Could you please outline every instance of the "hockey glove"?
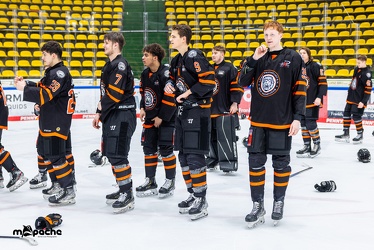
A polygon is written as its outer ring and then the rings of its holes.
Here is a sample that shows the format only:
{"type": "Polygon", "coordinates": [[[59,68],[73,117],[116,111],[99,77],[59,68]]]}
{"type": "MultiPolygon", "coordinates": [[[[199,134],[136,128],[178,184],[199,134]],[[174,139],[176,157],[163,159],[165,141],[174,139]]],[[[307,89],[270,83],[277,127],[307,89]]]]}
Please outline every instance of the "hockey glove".
{"type": "Polygon", "coordinates": [[[332,181],[323,181],[319,184],[321,185],[315,184],[315,186],[314,186],[317,191],[322,192],[331,192],[335,191],[337,187],[335,182],[331,180],[332,181]]]}
{"type": "Polygon", "coordinates": [[[61,215],[56,213],[52,213],[54,214],[50,214],[45,217],[40,217],[36,219],[35,224],[36,229],[50,229],[59,225],[62,223],[61,215]]]}

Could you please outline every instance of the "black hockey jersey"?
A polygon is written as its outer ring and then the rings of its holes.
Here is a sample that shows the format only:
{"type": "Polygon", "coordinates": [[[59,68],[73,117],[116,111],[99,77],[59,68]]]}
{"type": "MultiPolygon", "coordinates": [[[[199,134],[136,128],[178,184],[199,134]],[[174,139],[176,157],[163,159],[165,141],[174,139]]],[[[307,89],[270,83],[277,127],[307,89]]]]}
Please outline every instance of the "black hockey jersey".
{"type": "Polygon", "coordinates": [[[371,72],[370,67],[360,68],[356,67],[354,70],[354,73],[348,90],[348,94],[346,102],[350,104],[353,104],[358,105],[360,101],[361,102],[366,106],[371,94],[372,88],[371,72]]]}
{"type": "Polygon", "coordinates": [[[284,47],[281,51],[268,52],[256,61],[251,57],[247,58],[243,65],[240,73],[239,84],[244,87],[251,85],[251,92],[252,96],[250,114],[251,125],[257,127],[262,127],[276,129],[285,129],[289,128],[293,120],[301,120],[302,115],[305,115],[306,103],[306,84],[302,76],[306,74],[302,59],[299,54],[295,51],[284,47]]]}
{"type": "Polygon", "coordinates": [[[324,97],[327,93],[327,82],[326,77],[324,74],[322,65],[320,63],[312,61],[308,61],[305,65],[306,71],[306,75],[304,78],[306,82],[307,88],[307,97],[306,106],[307,108],[311,108],[315,107],[314,101],[317,97],[323,100],[323,95],[324,97]]]}
{"type": "Polygon", "coordinates": [[[102,109],[100,119],[103,123],[111,110],[120,109],[126,110],[131,109],[135,109],[136,105],[134,95],[134,78],[133,73],[129,64],[123,56],[119,54],[116,58],[111,61],[108,61],[104,66],[101,73],[100,88],[100,100],[102,109]]]}
{"type": "Polygon", "coordinates": [[[67,140],[71,125],[72,117],[75,110],[76,102],[73,87],[72,78],[68,69],[68,68],[63,65],[62,61],[51,67],[46,69],[44,76],[37,84],[27,84],[24,89],[24,101],[27,101],[39,104],[40,108],[39,122],[40,134],[45,137],[54,136],[67,140]]]}
{"type": "Polygon", "coordinates": [[[196,103],[202,108],[211,108],[211,98],[216,84],[214,77],[214,70],[213,68],[200,50],[188,48],[188,51],[182,56],[180,53],[175,56],[171,62],[171,68],[170,77],[174,83],[176,91],[176,96],[180,95],[189,89],[191,90],[192,94],[188,96],[188,101],[192,103],[196,103]]]}
{"type": "MultiPolygon", "coordinates": [[[[0,129],[7,129],[8,127],[8,120],[9,112],[6,100],[6,97],[3,90],[1,82],[0,83],[0,129]]],[[[1,140],[1,136],[0,138],[1,140]]]]}
{"type": "Polygon", "coordinates": [[[157,116],[158,117],[165,121],[170,121],[175,114],[176,110],[175,98],[175,94],[169,94],[164,92],[164,88],[169,79],[170,72],[169,71],[169,67],[165,65],[160,65],[159,69],[153,74],[149,68],[147,68],[143,71],[141,75],[140,88],[141,99],[140,104],[140,108],[144,108],[145,112],[145,124],[153,124],[152,119],[157,116]]]}
{"type": "Polygon", "coordinates": [[[211,117],[216,117],[225,113],[229,112],[231,104],[235,102],[239,104],[241,100],[242,96],[244,92],[242,87],[238,85],[237,81],[237,77],[238,71],[232,64],[224,61],[219,64],[214,64],[215,73],[216,87],[213,92],[213,100],[211,110],[211,117]]]}

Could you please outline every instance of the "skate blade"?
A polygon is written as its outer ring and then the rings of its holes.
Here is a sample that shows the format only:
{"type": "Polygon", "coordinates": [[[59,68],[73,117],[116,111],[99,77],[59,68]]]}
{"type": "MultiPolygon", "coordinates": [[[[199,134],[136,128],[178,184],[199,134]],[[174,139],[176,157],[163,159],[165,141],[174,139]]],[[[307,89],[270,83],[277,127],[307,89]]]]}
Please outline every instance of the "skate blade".
{"type": "Polygon", "coordinates": [[[358,141],[352,141],[353,144],[357,145],[358,144],[362,144],[362,140],[358,141]]]}
{"type": "Polygon", "coordinates": [[[140,198],[148,197],[150,196],[154,196],[158,195],[158,193],[157,189],[152,189],[150,190],[144,191],[144,192],[142,191],[138,192],[140,191],[136,191],[136,196],[140,198]]]}
{"type": "Polygon", "coordinates": [[[208,216],[208,211],[205,209],[200,212],[201,213],[190,215],[191,222],[192,221],[194,221],[208,216]]]}
{"type": "Polygon", "coordinates": [[[314,158],[319,155],[320,155],[320,152],[314,155],[310,155],[309,157],[311,158],[314,158]]]}
{"type": "Polygon", "coordinates": [[[163,194],[165,193],[159,193],[159,198],[162,199],[166,198],[173,195],[174,194],[174,190],[171,190],[170,192],[163,194]]]}
{"type": "Polygon", "coordinates": [[[258,225],[266,223],[265,222],[265,220],[263,216],[261,217],[259,217],[258,220],[257,220],[253,222],[247,222],[247,225],[249,229],[254,228],[258,225]]]}
{"type": "Polygon", "coordinates": [[[179,213],[182,214],[187,214],[189,211],[190,207],[186,208],[179,208],[179,213]]]}
{"type": "Polygon", "coordinates": [[[106,202],[106,204],[111,205],[117,200],[115,199],[107,199],[106,202]]]}
{"type": "Polygon", "coordinates": [[[42,183],[34,184],[30,184],[30,189],[37,189],[42,187],[46,187],[47,186],[47,182],[40,182],[42,183]]]}
{"type": "Polygon", "coordinates": [[[130,211],[134,209],[134,202],[129,203],[127,206],[120,208],[113,208],[113,213],[117,214],[124,213],[130,211]]]}
{"type": "Polygon", "coordinates": [[[277,226],[279,224],[280,220],[273,220],[273,226],[277,226]]]}
{"type": "Polygon", "coordinates": [[[72,205],[76,203],[75,199],[70,199],[70,200],[57,203],[53,203],[49,202],[49,206],[55,207],[56,206],[63,206],[72,205]]]}
{"type": "Polygon", "coordinates": [[[339,142],[343,142],[350,143],[350,139],[343,139],[335,138],[335,141],[339,142]]]}
{"type": "Polygon", "coordinates": [[[12,192],[16,190],[23,185],[28,181],[28,178],[24,177],[21,177],[14,185],[9,188],[9,191],[12,192]]]}
{"type": "Polygon", "coordinates": [[[310,157],[309,153],[307,154],[296,154],[296,157],[299,158],[309,158],[310,157]]]}

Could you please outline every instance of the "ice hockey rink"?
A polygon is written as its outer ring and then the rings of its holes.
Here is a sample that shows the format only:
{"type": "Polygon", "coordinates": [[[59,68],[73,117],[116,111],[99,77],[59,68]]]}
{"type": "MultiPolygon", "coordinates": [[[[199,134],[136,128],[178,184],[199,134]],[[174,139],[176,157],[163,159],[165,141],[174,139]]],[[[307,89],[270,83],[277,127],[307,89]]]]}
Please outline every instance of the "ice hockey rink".
{"type": "MultiPolygon", "coordinates": [[[[314,168],[290,178],[284,209],[284,219],[274,228],[271,218],[273,173],[270,156],[268,156],[265,192],[265,207],[267,211],[264,224],[249,230],[244,219],[252,208],[249,189],[247,155],[246,150],[240,141],[247,133],[249,124],[248,120],[241,120],[241,130],[237,132],[240,139],[238,143],[239,167],[237,172],[226,174],[218,170],[208,172],[207,177],[208,182],[207,199],[209,204],[208,217],[192,222],[187,215],[179,215],[177,204],[188,197],[178,162],[177,167],[176,189],[174,195],[166,199],[160,199],[156,197],[135,198],[135,210],[122,214],[113,214],[112,207],[105,204],[105,195],[115,191],[114,180],[109,165],[97,168],[87,168],[90,163],[89,154],[100,146],[101,131],[93,129],[90,120],[73,120],[72,130],[73,152],[75,159],[77,186],[76,205],[61,207],[50,207],[42,197],[40,189],[30,190],[28,183],[11,193],[5,188],[0,190],[0,235],[7,236],[12,235],[14,230],[30,225],[33,229],[36,218],[52,213],[62,214],[63,223],[54,230],[61,230],[62,235],[54,236],[34,236],[39,245],[35,247],[24,241],[16,239],[0,239],[0,247],[5,250],[22,249],[133,249],[282,249],[373,249],[372,239],[373,235],[372,226],[374,222],[374,162],[364,164],[357,161],[357,153],[360,148],[367,148],[374,154],[374,138],[371,134],[374,127],[364,126],[364,143],[357,145],[335,142],[333,136],[342,132],[342,125],[330,124],[319,124],[320,128],[322,153],[314,159],[296,158],[295,152],[303,146],[300,132],[293,138],[291,165],[294,173],[310,166],[314,168]],[[320,193],[314,189],[314,184],[333,179],[337,185],[337,191],[329,193],[320,193]]],[[[35,143],[38,131],[37,121],[9,122],[9,130],[3,132],[2,143],[11,154],[16,163],[30,180],[37,172],[37,164],[35,143]]],[[[134,188],[144,182],[143,152],[140,143],[141,126],[138,119],[138,125],[132,141],[129,160],[132,167],[134,188]]],[[[160,187],[164,183],[164,175],[163,165],[159,165],[156,178],[160,187]]],[[[4,169],[5,185],[10,179],[4,169]]],[[[356,130],[351,126],[351,137],[356,136],[356,130]]]]}

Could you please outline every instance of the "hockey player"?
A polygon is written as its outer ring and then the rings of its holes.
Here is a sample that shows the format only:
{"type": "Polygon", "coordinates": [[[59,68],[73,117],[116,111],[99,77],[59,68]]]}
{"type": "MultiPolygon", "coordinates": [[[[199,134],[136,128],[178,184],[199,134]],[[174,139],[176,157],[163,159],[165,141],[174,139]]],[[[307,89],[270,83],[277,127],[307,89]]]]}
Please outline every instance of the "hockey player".
{"type": "Polygon", "coordinates": [[[112,205],[115,213],[120,213],[125,212],[134,208],[134,200],[132,188],[131,169],[128,159],[131,139],[136,127],[136,107],[134,95],[134,77],[130,65],[121,54],[125,41],[123,35],[118,32],[110,32],[104,35],[104,52],[109,59],[102,69],[100,84],[100,100],[97,106],[96,114],[92,123],[94,128],[99,129],[99,122],[103,124],[102,133],[102,154],[107,157],[112,166],[112,170],[119,188],[118,192],[106,195],[107,203],[112,205]]]}
{"type": "Polygon", "coordinates": [[[367,57],[366,55],[358,55],[356,59],[357,67],[355,67],[352,79],[350,85],[348,89],[348,93],[346,101],[346,105],[343,114],[343,134],[334,136],[336,141],[343,141],[350,142],[349,130],[351,121],[351,117],[356,125],[357,136],[352,140],[354,144],[362,143],[363,139],[363,130],[362,117],[368,101],[370,97],[372,89],[371,71],[370,67],[366,65],[367,57]]]}
{"type": "Polygon", "coordinates": [[[237,156],[237,140],[235,131],[239,124],[238,116],[237,114],[240,101],[244,92],[242,87],[237,84],[237,77],[238,71],[232,64],[224,60],[224,56],[226,51],[224,47],[219,45],[212,48],[212,60],[214,63],[216,87],[213,92],[213,98],[211,110],[211,119],[212,127],[210,145],[210,152],[206,160],[208,168],[213,168],[218,164],[223,172],[236,171],[238,167],[237,156]]]}
{"type": "Polygon", "coordinates": [[[309,157],[313,158],[320,154],[321,149],[320,142],[320,136],[317,121],[319,117],[319,110],[322,103],[323,98],[327,93],[327,83],[323,68],[321,64],[313,61],[310,49],[306,47],[299,48],[299,53],[304,61],[306,70],[306,74],[305,78],[307,85],[307,94],[306,111],[306,115],[302,117],[301,122],[302,136],[304,143],[304,147],[300,150],[296,152],[297,157],[309,157]],[[313,140],[313,149],[311,144],[311,140],[313,140]]]}
{"type": "Polygon", "coordinates": [[[249,130],[248,142],[249,162],[249,175],[251,195],[253,203],[253,210],[244,218],[250,228],[260,223],[264,223],[265,210],[264,206],[265,164],[267,160],[267,154],[271,154],[274,168],[273,209],[271,217],[276,225],[283,217],[284,201],[291,171],[290,162],[291,136],[296,135],[300,128],[301,117],[305,115],[306,97],[306,84],[302,77],[303,65],[302,59],[296,51],[282,47],[281,40],[283,33],[283,26],[276,21],[270,21],[264,24],[264,36],[267,46],[263,45],[257,47],[253,55],[245,60],[240,73],[239,84],[244,87],[252,85],[251,91],[252,95],[250,113],[251,126],[249,130]]]}
{"type": "Polygon", "coordinates": [[[43,64],[47,67],[43,78],[37,83],[26,81],[21,77],[15,76],[15,85],[18,90],[23,91],[23,96],[24,100],[36,103],[40,105],[39,126],[39,138],[37,142],[37,149],[38,153],[42,158],[53,166],[52,170],[56,176],[59,188],[54,189],[54,193],[50,193],[48,200],[51,206],[75,204],[75,193],[73,185],[74,179],[72,167],[66,159],[72,116],[74,112],[76,103],[73,87],[72,78],[68,69],[62,62],[62,48],[58,42],[54,41],[48,41],[41,47],[43,64]]]}
{"type": "Polygon", "coordinates": [[[23,185],[28,179],[24,175],[24,174],[17,166],[13,160],[9,152],[5,150],[3,145],[1,144],[2,132],[4,129],[8,129],[8,117],[9,113],[5,95],[0,81],[0,188],[4,188],[4,180],[2,171],[2,167],[4,167],[6,171],[10,174],[10,179],[6,187],[10,192],[14,191],[23,185]]]}
{"type": "Polygon", "coordinates": [[[141,73],[140,92],[141,96],[140,107],[140,119],[143,123],[142,141],[144,156],[146,180],[144,184],[136,188],[136,193],[138,197],[142,197],[152,195],[157,195],[159,192],[159,197],[163,198],[173,194],[175,187],[176,163],[176,157],[173,151],[173,140],[176,112],[175,95],[164,93],[164,88],[169,79],[169,67],[160,63],[165,55],[165,51],[159,44],[155,43],[144,47],[142,60],[146,69],[141,73]],[[166,180],[162,187],[158,191],[155,177],[158,161],[158,149],[163,161],[165,170],[166,180]]]}
{"type": "Polygon", "coordinates": [[[170,75],[173,82],[166,85],[165,90],[168,93],[175,93],[178,106],[178,112],[176,120],[175,145],[175,150],[179,150],[178,158],[181,166],[184,179],[190,196],[184,201],[178,204],[180,213],[189,213],[191,220],[195,220],[204,217],[208,215],[207,209],[208,205],[206,198],[207,183],[206,178],[206,169],[205,154],[209,154],[209,140],[211,128],[210,114],[211,100],[212,95],[215,84],[213,68],[200,50],[194,49],[190,49],[188,45],[190,41],[192,34],[191,28],[187,25],[173,25],[170,37],[170,41],[171,47],[179,52],[171,61],[170,75]]]}

